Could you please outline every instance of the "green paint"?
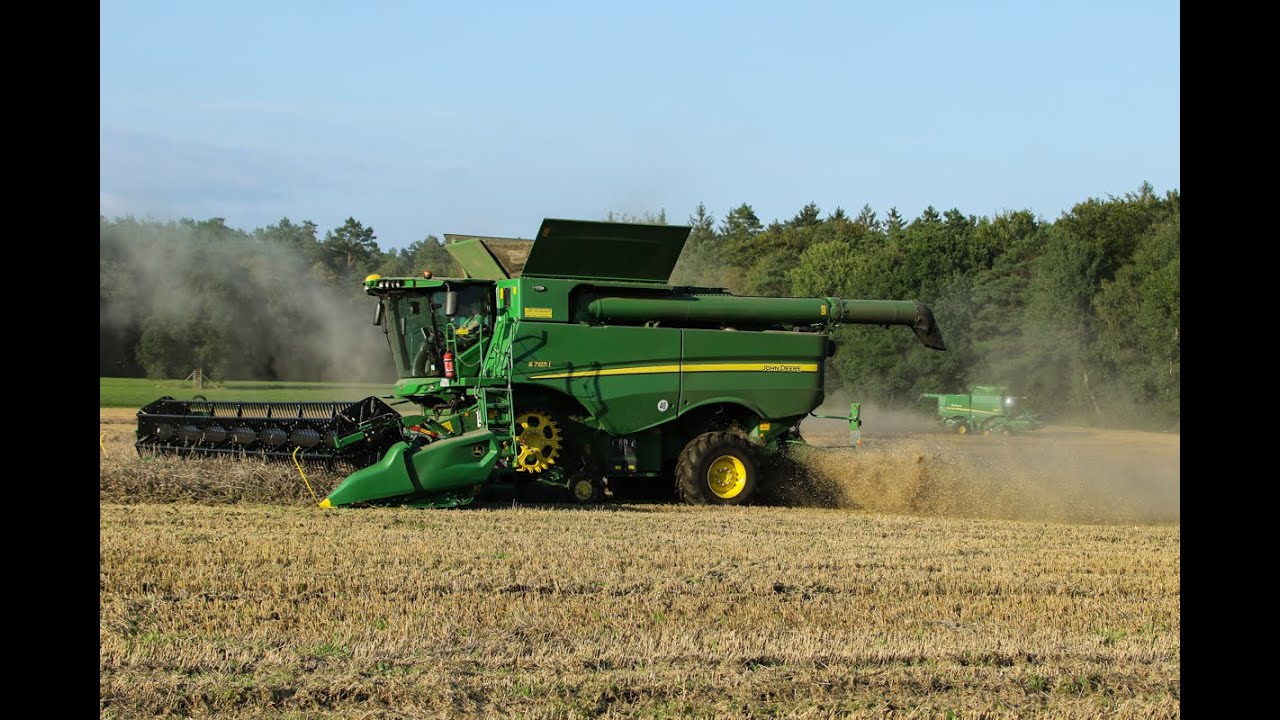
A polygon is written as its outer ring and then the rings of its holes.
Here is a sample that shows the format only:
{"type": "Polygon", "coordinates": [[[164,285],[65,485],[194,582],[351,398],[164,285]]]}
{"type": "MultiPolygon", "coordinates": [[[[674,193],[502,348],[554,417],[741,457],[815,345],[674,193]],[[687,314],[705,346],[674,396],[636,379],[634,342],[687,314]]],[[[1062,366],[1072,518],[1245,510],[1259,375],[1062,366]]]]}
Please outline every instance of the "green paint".
{"type": "Polygon", "coordinates": [[[378,463],[350,474],[327,498],[334,507],[359,502],[405,502],[478,485],[487,479],[498,456],[494,434],[485,430],[476,430],[456,437],[447,438],[416,448],[405,442],[396,442],[378,463]]]}
{"type": "Polygon", "coordinates": [[[1024,408],[1021,403],[1025,398],[1010,396],[1007,387],[991,385],[973,385],[969,394],[950,394],[928,393],[920,395],[920,400],[929,399],[936,400],[938,421],[944,426],[959,431],[962,425],[967,432],[990,432],[995,433],[1028,431],[1042,426],[1043,422],[1024,408]]]}
{"type": "Polygon", "coordinates": [[[446,247],[450,254],[468,277],[487,280],[496,280],[508,278],[507,273],[482,240],[477,239],[455,241],[446,247]]]}
{"type": "Polygon", "coordinates": [[[591,280],[631,281],[663,284],[667,282],[686,241],[690,228],[681,226],[615,223],[546,219],[542,224],[523,270],[523,277],[576,278],[591,280]]]}

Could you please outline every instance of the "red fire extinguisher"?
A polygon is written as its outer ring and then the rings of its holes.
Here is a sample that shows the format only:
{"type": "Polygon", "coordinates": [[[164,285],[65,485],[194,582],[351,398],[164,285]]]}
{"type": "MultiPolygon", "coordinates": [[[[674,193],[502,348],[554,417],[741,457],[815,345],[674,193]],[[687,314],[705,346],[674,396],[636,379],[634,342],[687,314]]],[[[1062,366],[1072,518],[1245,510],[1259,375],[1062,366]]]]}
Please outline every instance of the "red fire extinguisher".
{"type": "Polygon", "coordinates": [[[456,377],[455,373],[454,356],[452,352],[446,351],[443,356],[444,373],[446,378],[452,379],[456,377]]]}

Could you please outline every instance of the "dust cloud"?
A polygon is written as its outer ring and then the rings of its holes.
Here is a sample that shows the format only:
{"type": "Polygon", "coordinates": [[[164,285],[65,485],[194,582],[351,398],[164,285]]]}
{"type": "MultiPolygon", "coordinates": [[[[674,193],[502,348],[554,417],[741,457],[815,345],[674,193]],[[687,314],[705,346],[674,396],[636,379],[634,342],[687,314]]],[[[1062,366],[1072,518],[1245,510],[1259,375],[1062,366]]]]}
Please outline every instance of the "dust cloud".
{"type": "Polygon", "coordinates": [[[902,425],[872,426],[865,411],[861,446],[851,446],[847,428],[802,426],[808,440],[820,447],[795,449],[792,482],[788,500],[794,503],[926,515],[1071,522],[1178,522],[1180,518],[1180,438],[1175,434],[1053,426],[1008,437],[948,434],[935,428],[923,433],[901,431],[902,425]]]}
{"type": "Polygon", "coordinates": [[[393,382],[396,375],[382,330],[371,323],[374,301],[363,294],[358,278],[335,281],[325,276],[325,270],[296,247],[251,236],[213,235],[181,223],[119,224],[101,238],[101,336],[130,357],[142,346],[165,349],[165,373],[180,376],[201,363],[207,376],[219,379],[301,380],[347,382],[393,382]]]}

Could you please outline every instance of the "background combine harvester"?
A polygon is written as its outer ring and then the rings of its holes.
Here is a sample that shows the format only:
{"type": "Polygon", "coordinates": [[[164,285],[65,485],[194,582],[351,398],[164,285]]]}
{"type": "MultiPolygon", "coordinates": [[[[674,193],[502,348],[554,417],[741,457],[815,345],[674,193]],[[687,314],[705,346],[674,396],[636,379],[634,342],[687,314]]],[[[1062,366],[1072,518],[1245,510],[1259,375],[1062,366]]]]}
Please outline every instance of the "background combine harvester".
{"type": "Polygon", "coordinates": [[[975,433],[1008,435],[1041,427],[1043,423],[1037,416],[1027,411],[1021,403],[1027,398],[1009,395],[1007,387],[991,385],[973,385],[969,394],[946,394],[928,393],[920,395],[920,400],[936,399],[938,421],[944,428],[962,434],[975,433]]]}
{"type": "Polygon", "coordinates": [[[360,503],[453,506],[469,503],[486,484],[534,482],[563,488],[584,503],[619,485],[675,488],[691,504],[739,504],[751,501],[762,489],[764,468],[790,443],[800,443],[799,423],[823,402],[824,360],[837,351],[829,332],[842,323],[909,326],[927,348],[945,348],[931,310],[915,301],[740,297],[718,288],[672,287],[667,283],[691,228],[547,219],[534,240],[448,235],[446,248],[463,269],[465,278],[368,276],[363,284],[377,302],[374,320],[386,333],[399,375],[393,396],[416,404],[420,412],[406,416],[376,397],[346,403],[252,403],[157,400],[138,412],[138,450],[200,454],[239,453],[310,457],[357,468],[320,503],[326,507],[360,503]]]}

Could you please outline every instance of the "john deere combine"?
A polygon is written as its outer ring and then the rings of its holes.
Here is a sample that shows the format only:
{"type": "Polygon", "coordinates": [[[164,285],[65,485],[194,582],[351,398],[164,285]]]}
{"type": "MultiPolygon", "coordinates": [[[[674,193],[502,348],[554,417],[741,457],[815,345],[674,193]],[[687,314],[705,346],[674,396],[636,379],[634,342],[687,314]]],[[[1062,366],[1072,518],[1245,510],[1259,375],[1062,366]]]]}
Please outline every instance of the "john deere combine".
{"type": "Polygon", "coordinates": [[[1027,411],[1021,404],[1022,397],[1010,396],[1006,386],[973,385],[969,394],[949,394],[927,393],[921,395],[919,400],[936,400],[938,421],[946,429],[961,434],[975,433],[1005,435],[1032,430],[1042,426],[1043,422],[1035,415],[1027,411]]]}
{"type": "Polygon", "coordinates": [[[674,487],[688,504],[739,504],[751,501],[761,488],[764,465],[787,443],[799,441],[798,426],[823,400],[824,360],[836,351],[829,332],[841,323],[909,326],[925,346],[942,351],[943,341],[930,309],[914,301],[741,297],[716,288],[674,287],[667,282],[691,228],[547,219],[534,240],[448,235],[447,249],[463,269],[464,278],[368,276],[364,288],[377,302],[374,320],[387,335],[399,377],[392,394],[416,410],[406,415],[376,397],[348,403],[252,403],[158,400],[138,413],[139,451],[299,455],[357,468],[320,503],[325,507],[370,503],[444,507],[470,503],[486,483],[532,483],[561,487],[579,501],[591,502],[607,488],[626,484],[674,487]]]}

